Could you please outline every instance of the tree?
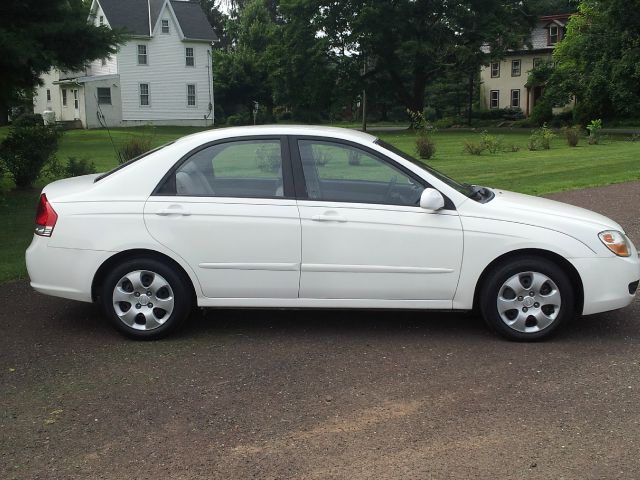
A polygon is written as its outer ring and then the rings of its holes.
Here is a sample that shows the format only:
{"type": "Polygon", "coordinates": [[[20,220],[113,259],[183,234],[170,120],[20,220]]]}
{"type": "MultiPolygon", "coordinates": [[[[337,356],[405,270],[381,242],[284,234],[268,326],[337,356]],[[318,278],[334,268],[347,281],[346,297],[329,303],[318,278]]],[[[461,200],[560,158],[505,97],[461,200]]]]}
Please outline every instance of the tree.
{"type": "Polygon", "coordinates": [[[280,5],[279,14],[279,24],[274,31],[274,36],[268,50],[268,72],[275,103],[290,108],[294,119],[306,121],[318,121],[323,113],[327,112],[331,103],[332,94],[336,87],[336,78],[331,67],[331,55],[327,39],[317,37],[318,27],[308,20],[315,14],[315,4],[305,0],[283,0],[280,5]]]}
{"type": "Polygon", "coordinates": [[[98,27],[87,22],[89,11],[87,6],[80,0],[3,0],[0,4],[0,124],[6,123],[9,104],[38,84],[40,76],[52,67],[64,70],[79,70],[89,61],[115,53],[117,45],[121,40],[121,34],[106,27],[98,27]]]}
{"type": "Polygon", "coordinates": [[[375,56],[375,68],[373,73],[389,79],[398,99],[407,108],[413,111],[422,111],[424,107],[425,89],[428,83],[435,81],[447,69],[454,67],[459,71],[462,78],[472,79],[481,64],[488,62],[488,54],[480,48],[487,45],[495,57],[508,48],[520,47],[535,21],[535,16],[527,4],[518,0],[509,0],[498,2],[491,0],[465,0],[457,2],[443,2],[439,0],[399,0],[392,2],[380,2],[373,0],[349,0],[337,2],[318,0],[318,11],[319,21],[336,51],[343,51],[348,55],[363,55],[375,56]]]}
{"type": "Polygon", "coordinates": [[[596,118],[624,117],[637,116],[640,108],[640,25],[640,0],[584,0],[580,3],[578,14],[571,17],[564,40],[555,48],[554,56],[557,66],[550,76],[545,95],[558,105],[566,104],[573,96],[577,99],[576,116],[578,121],[583,122],[596,118]]]}
{"type": "Polygon", "coordinates": [[[234,110],[240,107],[245,109],[251,115],[254,100],[271,110],[273,106],[273,96],[269,80],[269,58],[267,52],[268,47],[273,41],[276,27],[263,0],[249,0],[241,10],[238,16],[229,20],[227,24],[227,33],[229,37],[228,48],[214,52],[213,68],[214,72],[214,84],[220,101],[227,112],[234,110]]]}

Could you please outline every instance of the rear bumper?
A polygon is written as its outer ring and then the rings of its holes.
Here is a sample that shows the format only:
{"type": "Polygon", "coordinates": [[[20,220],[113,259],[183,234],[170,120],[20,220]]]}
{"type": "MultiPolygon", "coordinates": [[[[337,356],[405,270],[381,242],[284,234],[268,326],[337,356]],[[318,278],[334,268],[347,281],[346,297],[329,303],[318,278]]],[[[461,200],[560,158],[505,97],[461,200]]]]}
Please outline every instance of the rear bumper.
{"type": "Polygon", "coordinates": [[[26,264],[32,287],[37,291],[44,294],[75,300],[87,302],[92,302],[91,289],[94,276],[101,264],[114,253],[110,252],[90,250],[61,248],[48,246],[49,238],[35,235],[26,252],[26,264]]]}
{"type": "Polygon", "coordinates": [[[640,258],[636,255],[627,258],[617,257],[569,259],[579,273],[583,283],[584,293],[584,300],[583,315],[589,315],[624,308],[632,302],[635,296],[635,291],[631,294],[630,285],[640,279],[640,258]]]}

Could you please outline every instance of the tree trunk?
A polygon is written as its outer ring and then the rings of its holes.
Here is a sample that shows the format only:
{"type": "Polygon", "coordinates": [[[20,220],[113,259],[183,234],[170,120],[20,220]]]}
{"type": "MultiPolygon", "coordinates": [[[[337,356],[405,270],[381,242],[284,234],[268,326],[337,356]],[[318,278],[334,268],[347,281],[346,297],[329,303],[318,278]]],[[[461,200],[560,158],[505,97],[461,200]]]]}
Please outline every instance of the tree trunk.
{"type": "Polygon", "coordinates": [[[469,80],[468,103],[468,117],[467,122],[470,127],[472,123],[473,105],[474,82],[475,72],[472,71],[469,76],[469,80]]]}
{"type": "Polygon", "coordinates": [[[8,124],[8,105],[1,98],[0,100],[0,126],[3,126],[8,124]]]}

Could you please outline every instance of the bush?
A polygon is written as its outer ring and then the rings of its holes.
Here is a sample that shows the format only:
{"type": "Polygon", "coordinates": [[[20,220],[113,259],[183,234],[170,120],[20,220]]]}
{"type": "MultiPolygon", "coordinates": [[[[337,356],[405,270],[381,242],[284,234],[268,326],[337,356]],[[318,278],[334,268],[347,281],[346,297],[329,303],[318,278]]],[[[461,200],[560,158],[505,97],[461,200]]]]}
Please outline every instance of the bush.
{"type": "Polygon", "coordinates": [[[529,118],[532,124],[536,125],[541,126],[552,121],[553,119],[552,104],[547,100],[543,99],[539,100],[537,104],[534,107],[529,118]]]}
{"type": "Polygon", "coordinates": [[[455,126],[456,122],[455,118],[451,117],[445,117],[443,118],[435,121],[433,126],[439,129],[442,128],[451,128],[454,124],[455,126]]]}
{"type": "Polygon", "coordinates": [[[519,145],[512,144],[508,146],[508,151],[513,152],[519,152],[521,148],[519,145]]]}
{"type": "Polygon", "coordinates": [[[248,125],[251,123],[247,114],[235,114],[227,117],[226,125],[230,126],[237,126],[248,125]]]}
{"type": "Polygon", "coordinates": [[[591,121],[586,127],[589,132],[589,136],[588,140],[590,145],[599,144],[601,140],[601,130],[603,126],[603,123],[601,119],[597,119],[591,121]]]}
{"type": "Polygon", "coordinates": [[[465,140],[463,146],[465,152],[476,156],[480,156],[486,149],[485,143],[481,141],[477,142],[472,140],[465,140]]]}
{"type": "Polygon", "coordinates": [[[130,139],[120,146],[117,151],[119,164],[122,164],[147,152],[152,148],[152,136],[138,136],[130,139]]]}
{"type": "Polygon", "coordinates": [[[27,125],[14,126],[0,146],[0,157],[15,183],[20,188],[26,188],[31,186],[39,176],[44,166],[55,158],[55,153],[58,147],[58,143],[61,133],[57,128],[43,125],[27,125]]]}
{"type": "Polygon", "coordinates": [[[547,150],[551,148],[551,142],[557,135],[545,124],[539,129],[535,130],[532,134],[529,139],[528,145],[528,149],[532,151],[542,150],[543,149],[547,150]]]}
{"type": "Polygon", "coordinates": [[[263,144],[256,150],[257,164],[258,169],[262,171],[271,173],[278,172],[281,166],[281,154],[279,145],[273,144],[263,144]]]}
{"type": "Polygon", "coordinates": [[[40,126],[44,125],[44,121],[41,114],[27,113],[23,113],[14,119],[12,123],[13,127],[28,126],[40,126]]]}
{"type": "Polygon", "coordinates": [[[416,149],[417,153],[421,159],[429,160],[433,157],[436,151],[436,146],[434,142],[428,135],[424,134],[419,136],[416,140],[416,149]]]}
{"type": "Polygon", "coordinates": [[[486,130],[481,133],[481,141],[484,146],[486,150],[493,154],[494,154],[501,150],[502,145],[503,141],[502,138],[496,136],[491,134],[486,130]]]}
{"type": "Polygon", "coordinates": [[[353,166],[357,166],[361,164],[361,157],[360,153],[354,150],[350,150],[348,156],[348,164],[353,166]]]}
{"type": "Polygon", "coordinates": [[[562,130],[565,136],[567,143],[570,147],[575,147],[578,145],[580,136],[580,129],[577,125],[572,127],[564,127],[562,130]]]}
{"type": "Polygon", "coordinates": [[[561,112],[563,113],[554,114],[550,123],[550,126],[556,128],[565,127],[569,127],[573,122],[573,111],[561,112]]]}
{"type": "Polygon", "coordinates": [[[96,169],[95,164],[86,158],[80,158],[72,156],[68,158],[68,162],[64,169],[64,173],[65,177],[73,177],[87,175],[96,173],[96,169]]]}

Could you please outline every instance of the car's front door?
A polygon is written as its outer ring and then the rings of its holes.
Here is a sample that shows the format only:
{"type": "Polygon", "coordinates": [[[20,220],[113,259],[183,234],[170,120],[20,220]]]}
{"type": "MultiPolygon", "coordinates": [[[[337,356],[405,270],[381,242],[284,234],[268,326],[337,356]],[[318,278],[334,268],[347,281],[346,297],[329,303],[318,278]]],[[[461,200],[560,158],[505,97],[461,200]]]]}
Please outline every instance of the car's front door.
{"type": "Polygon", "coordinates": [[[287,145],[281,138],[265,137],[260,138],[228,140],[198,149],[176,167],[145,204],[145,222],[149,231],[154,238],[188,262],[196,273],[205,296],[215,298],[298,298],[299,270],[301,254],[300,222],[294,194],[287,145]]]}
{"type": "Polygon", "coordinates": [[[302,228],[302,252],[300,298],[320,299],[432,300],[435,307],[450,307],[457,285],[463,254],[463,237],[460,219],[454,207],[436,212],[429,212],[419,207],[419,200],[426,183],[390,160],[374,151],[354,144],[318,138],[295,138],[291,142],[298,173],[296,188],[299,193],[298,203],[302,228]]]}

